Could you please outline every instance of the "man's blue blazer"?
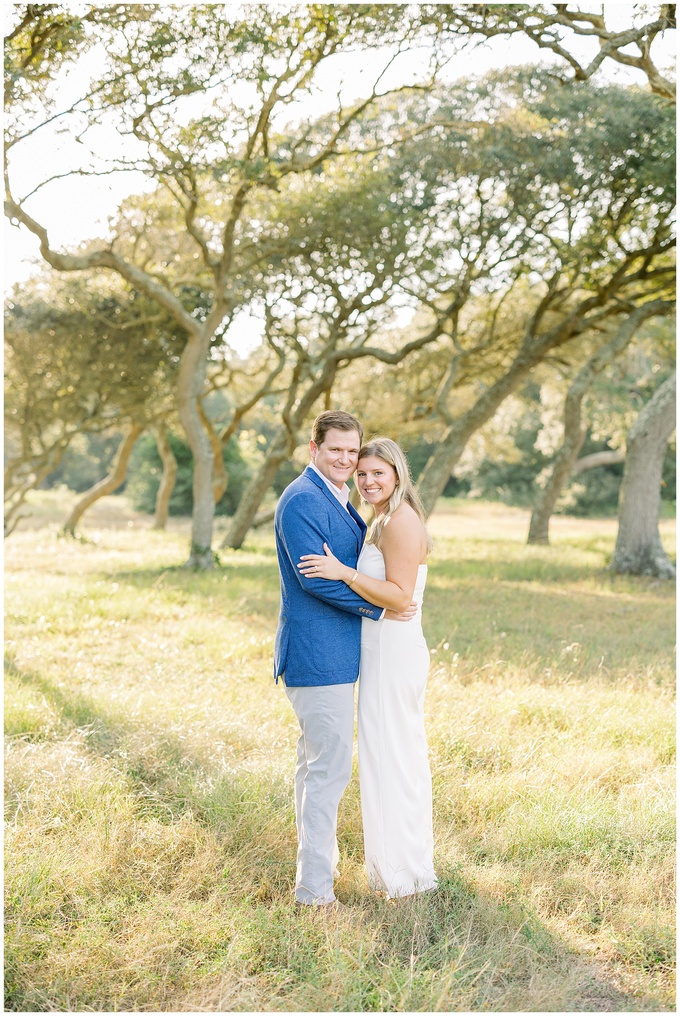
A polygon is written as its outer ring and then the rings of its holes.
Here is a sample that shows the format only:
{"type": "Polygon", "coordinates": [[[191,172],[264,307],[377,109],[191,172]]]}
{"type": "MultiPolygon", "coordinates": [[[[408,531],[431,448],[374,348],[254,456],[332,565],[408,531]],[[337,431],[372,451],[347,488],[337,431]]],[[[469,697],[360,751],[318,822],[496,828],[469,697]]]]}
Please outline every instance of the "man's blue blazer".
{"type": "Polygon", "coordinates": [[[355,594],[344,582],[304,577],[297,568],[302,554],[323,554],[324,541],[338,559],[348,566],[355,567],[366,534],[366,525],[352,506],[346,510],[313,469],[308,469],[289,485],[280,498],[275,515],[276,544],[281,578],[281,607],[275,643],[274,678],[283,677],[286,685],[294,687],[354,683],[358,678],[362,618],[379,619],[384,611],[355,594]]]}

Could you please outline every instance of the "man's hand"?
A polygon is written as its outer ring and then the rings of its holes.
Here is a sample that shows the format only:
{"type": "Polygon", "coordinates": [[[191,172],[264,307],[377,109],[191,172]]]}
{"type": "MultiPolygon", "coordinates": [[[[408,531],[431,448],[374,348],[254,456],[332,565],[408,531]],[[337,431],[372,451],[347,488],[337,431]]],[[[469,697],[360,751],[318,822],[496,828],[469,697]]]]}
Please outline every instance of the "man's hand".
{"type": "Polygon", "coordinates": [[[418,604],[413,600],[407,609],[402,612],[397,612],[393,610],[389,609],[385,611],[384,619],[388,620],[403,621],[410,621],[417,614],[418,604]]]}

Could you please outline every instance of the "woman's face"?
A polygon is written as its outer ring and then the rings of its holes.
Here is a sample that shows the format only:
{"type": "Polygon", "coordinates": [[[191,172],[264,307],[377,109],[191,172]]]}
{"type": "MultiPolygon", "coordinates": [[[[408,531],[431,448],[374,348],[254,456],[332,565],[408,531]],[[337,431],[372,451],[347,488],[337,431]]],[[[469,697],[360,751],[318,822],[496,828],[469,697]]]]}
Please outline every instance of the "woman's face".
{"type": "Polygon", "coordinates": [[[397,484],[397,475],[393,466],[376,456],[365,456],[359,460],[356,477],[359,491],[363,498],[374,507],[377,515],[386,507],[397,484]]]}

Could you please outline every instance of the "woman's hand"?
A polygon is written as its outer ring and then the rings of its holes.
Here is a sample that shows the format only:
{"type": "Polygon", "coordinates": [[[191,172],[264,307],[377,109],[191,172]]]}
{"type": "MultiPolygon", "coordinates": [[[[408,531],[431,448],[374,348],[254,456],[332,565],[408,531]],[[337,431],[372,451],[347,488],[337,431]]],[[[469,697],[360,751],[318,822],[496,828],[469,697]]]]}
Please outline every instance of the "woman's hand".
{"type": "Polygon", "coordinates": [[[303,555],[297,567],[306,578],[320,578],[344,581],[351,578],[355,570],[349,568],[340,562],[332,553],[325,542],[323,545],[325,556],[319,555],[303,555]]]}

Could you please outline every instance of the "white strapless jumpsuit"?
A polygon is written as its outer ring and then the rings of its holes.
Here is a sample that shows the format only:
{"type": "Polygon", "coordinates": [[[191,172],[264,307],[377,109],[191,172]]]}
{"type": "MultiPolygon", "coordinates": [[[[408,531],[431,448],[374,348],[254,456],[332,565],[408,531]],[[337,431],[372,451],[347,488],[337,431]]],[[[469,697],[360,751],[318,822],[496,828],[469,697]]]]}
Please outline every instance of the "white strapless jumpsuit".
{"type": "MultiPolygon", "coordinates": [[[[370,886],[392,898],[434,888],[437,883],[433,865],[432,793],[424,720],[424,701],[430,660],[421,625],[421,609],[428,567],[420,564],[413,598],[418,604],[418,614],[410,622],[362,620],[361,657],[358,702],[358,742],[361,801],[367,874],[370,886]]],[[[384,557],[375,545],[364,545],[357,566],[358,571],[375,578],[386,580],[384,557]]]]}

